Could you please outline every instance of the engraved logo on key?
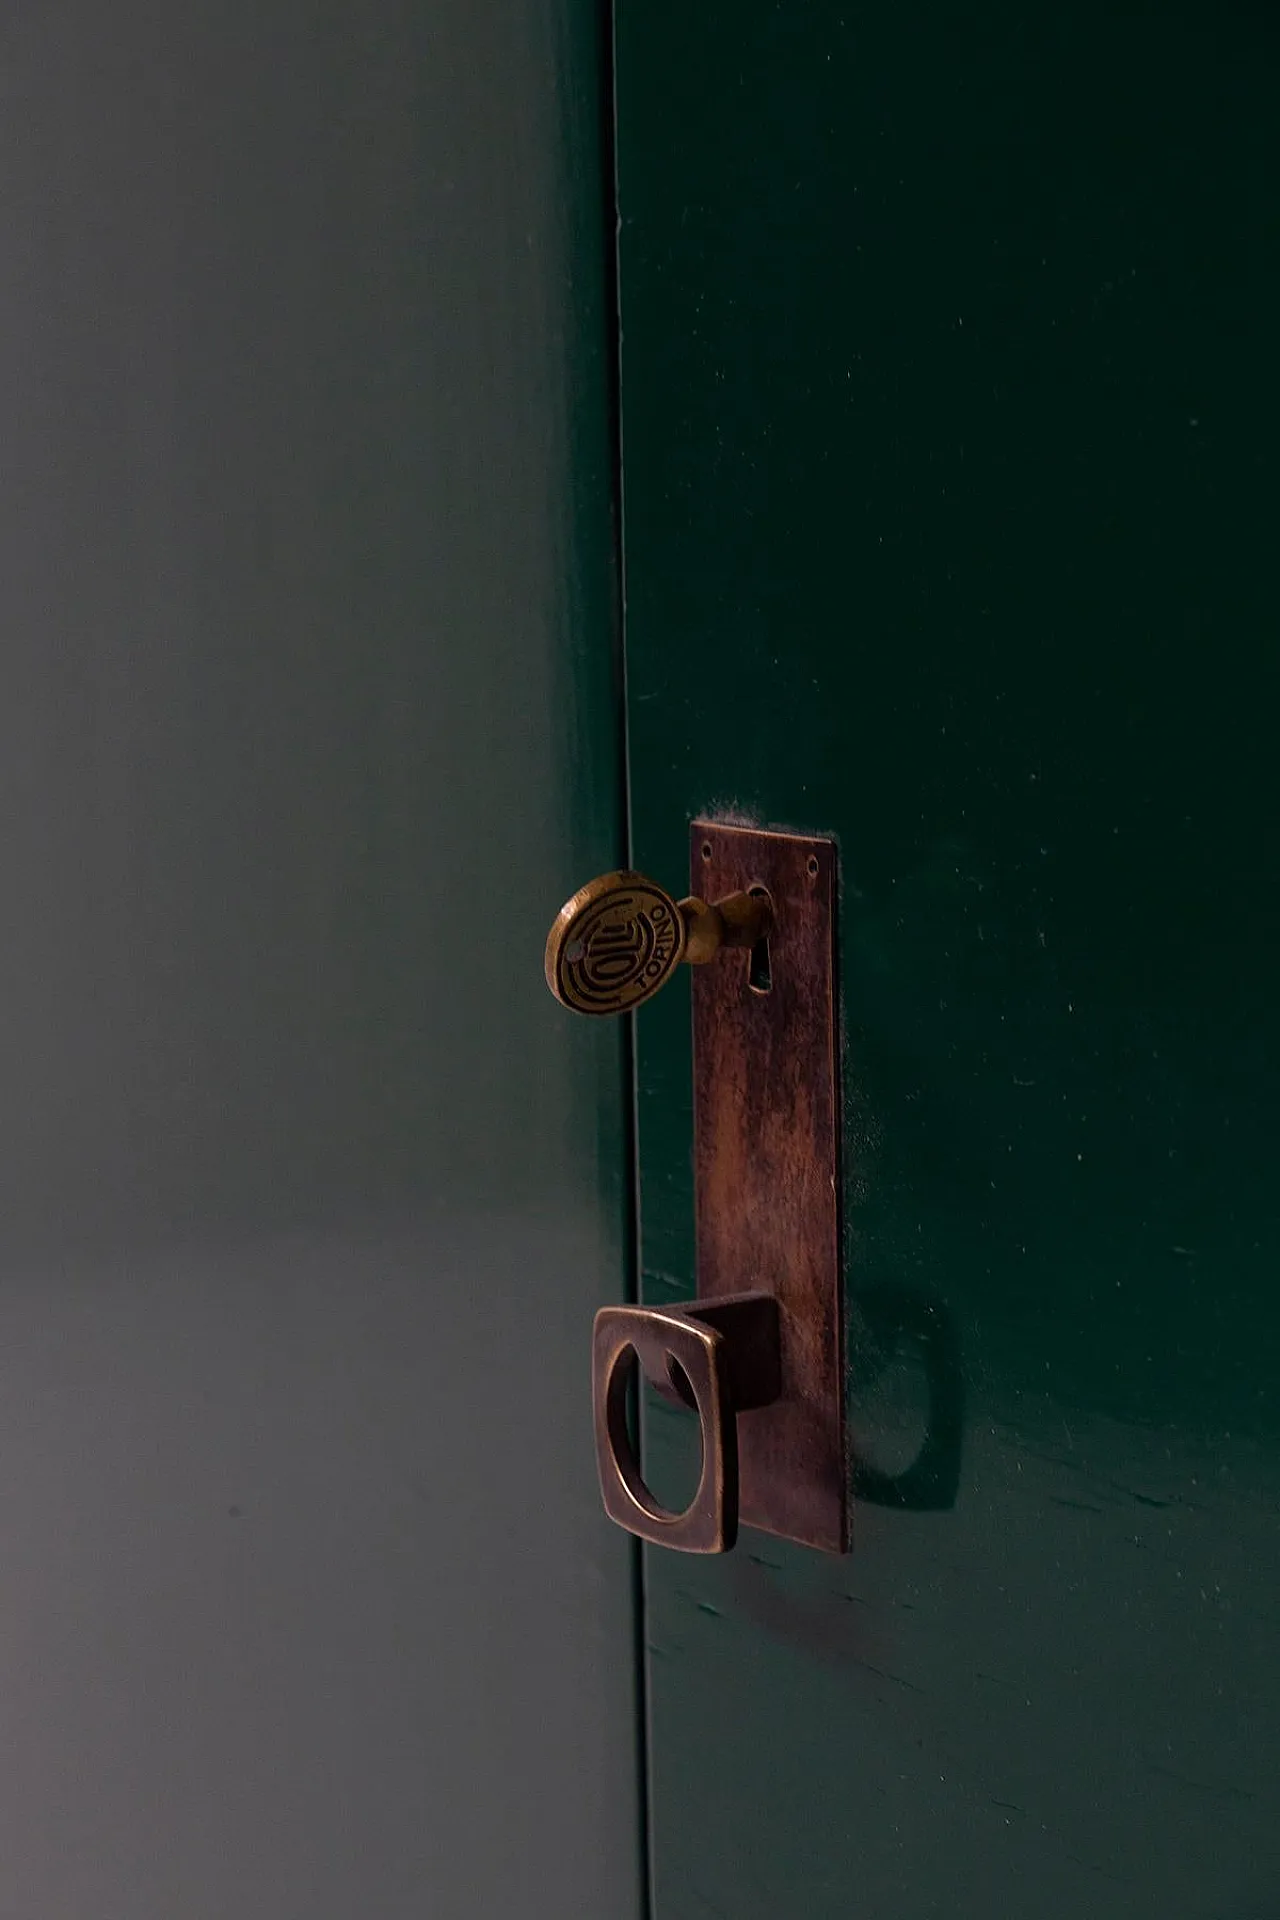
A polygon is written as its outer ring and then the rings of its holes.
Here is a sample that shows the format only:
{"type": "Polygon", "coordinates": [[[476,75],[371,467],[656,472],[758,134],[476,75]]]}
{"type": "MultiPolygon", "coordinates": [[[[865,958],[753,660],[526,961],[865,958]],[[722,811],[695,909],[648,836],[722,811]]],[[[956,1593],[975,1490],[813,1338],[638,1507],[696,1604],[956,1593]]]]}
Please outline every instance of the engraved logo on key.
{"type": "Polygon", "coordinates": [[[639,1003],[657,990],[678,963],[684,946],[683,927],[673,902],[657,889],[631,883],[587,905],[566,931],[557,966],[559,995],[565,1003],[584,1013],[617,1013],[639,1003]]]}

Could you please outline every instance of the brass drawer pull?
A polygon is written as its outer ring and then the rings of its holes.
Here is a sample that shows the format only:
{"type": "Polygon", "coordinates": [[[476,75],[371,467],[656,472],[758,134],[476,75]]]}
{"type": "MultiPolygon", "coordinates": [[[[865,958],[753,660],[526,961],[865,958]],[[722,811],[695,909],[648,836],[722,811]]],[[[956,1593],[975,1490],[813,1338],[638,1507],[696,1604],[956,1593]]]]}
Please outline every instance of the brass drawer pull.
{"type": "Polygon", "coordinates": [[[690,1303],[678,1309],[617,1306],[601,1309],[595,1319],[593,1347],[593,1399],[597,1462],[603,1501],[608,1517],[649,1542],[691,1552],[716,1553],[730,1549],[737,1539],[739,1511],[738,1413],[772,1403],[780,1389],[778,1306],[773,1294],[753,1293],[714,1302],[690,1303]],[[672,1513],[657,1502],[644,1481],[626,1425],[627,1361],[633,1353],[650,1384],[672,1396],[676,1364],[688,1384],[701,1427],[702,1473],[696,1493],[684,1513],[672,1513]]]}

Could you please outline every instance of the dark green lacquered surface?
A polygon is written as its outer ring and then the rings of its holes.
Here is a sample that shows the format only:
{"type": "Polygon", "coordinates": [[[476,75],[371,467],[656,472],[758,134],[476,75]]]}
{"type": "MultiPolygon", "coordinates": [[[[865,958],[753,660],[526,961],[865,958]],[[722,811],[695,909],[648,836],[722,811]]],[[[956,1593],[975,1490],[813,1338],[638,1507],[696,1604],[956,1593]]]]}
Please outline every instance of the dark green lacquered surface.
{"type": "MultiPolygon", "coordinates": [[[[1280,413],[1280,24],[1262,8],[902,10],[620,2],[618,28],[625,540],[635,862],[678,881],[690,815],[710,807],[838,836],[843,850],[852,1297],[874,1315],[902,1291],[964,1356],[947,1405],[966,1409],[957,1500],[932,1512],[859,1504],[854,1558],[828,1563],[753,1536],[722,1565],[649,1555],[657,1919],[1017,1914],[1257,1919],[1280,1910],[1275,1763],[1280,1707],[1274,1624],[1280,1467],[1275,958],[1276,447],[1280,413]]],[[[681,988],[639,1019],[643,1266],[650,1299],[678,1298],[692,1284],[687,1005],[681,988]]],[[[854,1352],[855,1429],[885,1458],[909,1459],[924,1391],[906,1345],[889,1365],[863,1325],[854,1352]]],[[[651,1421],[658,1455],[683,1437],[680,1414],[651,1421]]]]}

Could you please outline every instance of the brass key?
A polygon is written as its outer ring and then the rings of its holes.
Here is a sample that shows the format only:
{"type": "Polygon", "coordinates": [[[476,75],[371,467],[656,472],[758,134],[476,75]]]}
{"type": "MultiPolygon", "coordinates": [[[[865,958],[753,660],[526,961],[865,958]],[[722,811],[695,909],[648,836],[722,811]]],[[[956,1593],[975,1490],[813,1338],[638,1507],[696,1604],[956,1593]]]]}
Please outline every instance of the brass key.
{"type": "Polygon", "coordinates": [[[633,871],[616,871],[589,882],[562,907],[551,928],[546,945],[545,974],[552,993],[566,1008],[588,1015],[618,1015],[639,1006],[659,991],[682,962],[698,965],[710,962],[722,949],[751,947],[768,936],[772,925],[772,906],[766,889],[734,892],[711,904],[693,895],[678,902],[656,883],[633,871]]]}

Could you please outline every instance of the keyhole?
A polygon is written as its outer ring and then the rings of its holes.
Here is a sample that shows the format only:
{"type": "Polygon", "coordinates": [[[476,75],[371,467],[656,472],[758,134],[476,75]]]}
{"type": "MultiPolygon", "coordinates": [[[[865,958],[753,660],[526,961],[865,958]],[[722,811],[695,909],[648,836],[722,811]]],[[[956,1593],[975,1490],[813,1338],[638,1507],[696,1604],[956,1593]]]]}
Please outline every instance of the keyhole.
{"type": "MultiPolygon", "coordinates": [[[[772,979],[769,935],[767,934],[754,943],[751,949],[748,977],[748,984],[751,991],[760,994],[766,994],[772,990],[772,979]]],[[[749,888],[752,897],[768,899],[768,890],[760,885],[749,888]]]]}

